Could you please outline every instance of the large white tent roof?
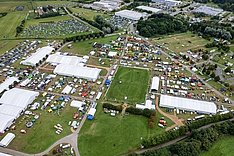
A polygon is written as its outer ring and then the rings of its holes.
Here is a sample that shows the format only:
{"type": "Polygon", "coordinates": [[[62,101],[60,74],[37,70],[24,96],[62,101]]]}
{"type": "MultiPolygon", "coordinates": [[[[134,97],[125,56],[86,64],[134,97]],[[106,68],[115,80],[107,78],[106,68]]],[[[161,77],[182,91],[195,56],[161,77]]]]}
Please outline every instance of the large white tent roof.
{"type": "Polygon", "coordinates": [[[0,92],[1,94],[4,90],[8,90],[10,85],[12,85],[15,81],[18,82],[19,81],[17,77],[11,77],[7,78],[4,82],[0,84],[0,92]]]}
{"type": "Polygon", "coordinates": [[[85,102],[74,100],[73,100],[70,105],[72,107],[80,108],[81,107],[86,104],[85,103],[85,102]]]}
{"type": "Polygon", "coordinates": [[[159,79],[160,81],[159,77],[153,77],[152,80],[151,87],[151,91],[156,90],[156,92],[159,88],[159,79]]]}
{"type": "Polygon", "coordinates": [[[119,17],[125,18],[136,21],[136,20],[140,20],[140,18],[143,18],[147,16],[147,14],[146,13],[142,13],[130,10],[122,10],[115,13],[116,16],[121,16],[119,17]]]}
{"type": "Polygon", "coordinates": [[[54,73],[57,74],[61,75],[74,77],[87,79],[88,80],[96,81],[97,77],[98,79],[99,74],[101,71],[101,69],[96,68],[84,67],[72,65],[59,64],[61,65],[57,65],[55,69],[54,68],[54,73]]]}
{"type": "Polygon", "coordinates": [[[0,142],[0,146],[7,147],[10,143],[15,137],[15,134],[11,133],[8,133],[0,142]]]}
{"type": "Polygon", "coordinates": [[[4,114],[0,114],[0,133],[3,133],[4,132],[6,128],[10,127],[13,121],[14,121],[14,117],[13,117],[9,115],[4,114]]]}
{"type": "Polygon", "coordinates": [[[175,108],[183,110],[191,111],[195,111],[200,113],[209,114],[216,114],[217,106],[216,107],[215,103],[211,102],[197,100],[185,98],[171,96],[165,95],[161,95],[160,102],[160,107],[175,108]]]}
{"type": "Polygon", "coordinates": [[[47,56],[45,55],[49,55],[54,49],[55,48],[48,46],[43,47],[38,49],[36,49],[38,50],[25,60],[20,62],[20,64],[32,66],[37,66],[35,65],[41,61],[39,60],[41,60],[47,56]]]}
{"type": "Polygon", "coordinates": [[[24,89],[14,88],[10,90],[9,90],[4,93],[0,99],[0,103],[2,104],[6,104],[15,106],[20,107],[24,109],[28,106],[28,104],[32,103],[35,99],[39,94],[38,92],[26,90],[24,89]]]}
{"type": "Polygon", "coordinates": [[[154,12],[152,13],[156,13],[160,11],[161,11],[161,9],[153,8],[154,7],[143,6],[139,6],[135,8],[148,11],[154,12]]]}
{"type": "Polygon", "coordinates": [[[62,55],[57,53],[55,54],[49,55],[49,56],[46,61],[47,62],[53,64],[57,64],[55,65],[62,64],[75,65],[79,65],[81,62],[82,64],[83,58],[75,56],[62,55]]]}
{"type": "Polygon", "coordinates": [[[12,105],[9,105],[3,104],[4,105],[0,105],[0,114],[4,114],[9,115],[13,117],[14,117],[15,120],[18,116],[19,116],[22,111],[22,109],[23,108],[12,105]]]}

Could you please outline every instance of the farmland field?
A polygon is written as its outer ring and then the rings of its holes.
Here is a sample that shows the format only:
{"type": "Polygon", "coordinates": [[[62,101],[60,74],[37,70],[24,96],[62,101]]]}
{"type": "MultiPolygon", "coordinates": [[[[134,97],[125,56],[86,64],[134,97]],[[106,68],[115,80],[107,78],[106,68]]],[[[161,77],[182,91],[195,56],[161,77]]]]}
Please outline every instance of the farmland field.
{"type": "MultiPolygon", "coordinates": [[[[156,125],[152,130],[147,127],[147,118],[141,116],[131,115],[123,117],[119,115],[116,117],[112,117],[108,114],[105,114],[102,110],[101,104],[98,104],[96,113],[94,121],[86,121],[81,130],[79,134],[78,143],[78,148],[82,156],[109,156],[120,155],[131,150],[135,149],[140,147],[141,137],[146,138],[150,136],[159,134],[164,133],[164,129],[160,128],[156,125]]],[[[170,126],[174,123],[166,118],[168,126],[170,126]]],[[[157,111],[157,117],[156,121],[158,122],[161,116],[157,111]]]]}
{"type": "Polygon", "coordinates": [[[132,104],[139,103],[143,103],[145,100],[145,98],[147,91],[149,80],[149,71],[144,69],[139,69],[123,67],[119,67],[119,68],[115,76],[114,80],[113,80],[106,96],[107,100],[118,102],[126,102],[132,104]],[[127,97],[127,99],[124,98],[127,97]]]}
{"type": "Polygon", "coordinates": [[[72,44],[73,47],[71,48],[64,47],[61,51],[64,52],[70,52],[75,54],[84,55],[88,55],[91,50],[92,52],[93,46],[92,48],[93,43],[97,42],[103,44],[109,44],[112,40],[116,40],[117,38],[117,36],[108,36],[110,37],[98,38],[89,40],[85,41],[84,41],[73,43],[72,44]]]}
{"type": "Polygon", "coordinates": [[[14,38],[16,34],[16,28],[25,17],[26,16],[26,12],[13,12],[9,13],[5,16],[1,18],[0,19],[0,36],[1,40],[3,37],[4,39],[9,38],[14,38]]]}
{"type": "Polygon", "coordinates": [[[202,156],[233,156],[233,150],[234,138],[233,136],[231,137],[225,137],[216,142],[209,150],[209,151],[202,154],[202,156]]]}
{"type": "Polygon", "coordinates": [[[104,17],[105,18],[111,17],[107,14],[105,14],[99,11],[91,10],[92,9],[78,8],[70,8],[70,10],[74,13],[80,14],[78,15],[89,20],[94,20],[94,17],[98,15],[100,15],[104,17]]]}
{"type": "Polygon", "coordinates": [[[202,38],[195,34],[190,33],[192,32],[186,32],[188,33],[184,33],[178,34],[165,36],[157,38],[154,38],[153,40],[156,44],[163,45],[173,51],[178,52],[185,52],[188,50],[193,49],[204,48],[204,46],[210,42],[202,38]]]}

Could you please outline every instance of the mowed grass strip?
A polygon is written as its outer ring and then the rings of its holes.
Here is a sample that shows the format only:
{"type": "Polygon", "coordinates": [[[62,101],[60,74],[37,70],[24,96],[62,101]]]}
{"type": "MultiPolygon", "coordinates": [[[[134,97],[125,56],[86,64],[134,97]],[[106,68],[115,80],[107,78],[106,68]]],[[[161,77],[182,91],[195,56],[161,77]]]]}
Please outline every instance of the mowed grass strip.
{"type": "MultiPolygon", "coordinates": [[[[148,125],[148,120],[146,117],[133,115],[132,114],[123,117],[119,115],[115,117],[110,116],[110,114],[105,114],[102,109],[102,105],[98,103],[97,107],[97,111],[95,115],[95,119],[92,121],[86,121],[81,130],[79,134],[78,141],[78,148],[81,156],[109,156],[122,155],[122,154],[140,147],[141,138],[147,138],[153,135],[161,134],[165,132],[165,129],[158,127],[157,124],[161,116],[157,111],[156,125],[153,129],[149,129],[147,123],[148,125]]],[[[166,118],[165,119],[170,127],[174,123],[170,120],[166,118]]]]}
{"type": "Polygon", "coordinates": [[[5,16],[1,18],[0,19],[0,37],[1,39],[10,38],[14,38],[16,34],[16,28],[19,24],[20,26],[21,21],[25,18],[26,14],[26,12],[12,12],[10,13],[9,13],[5,16]]]}
{"type": "Polygon", "coordinates": [[[154,38],[153,41],[157,44],[161,45],[163,44],[171,50],[177,52],[185,52],[188,50],[193,49],[204,48],[204,47],[209,41],[202,38],[197,35],[190,32],[185,32],[187,33],[182,33],[173,35],[163,36],[159,38],[154,38]]]}
{"type": "Polygon", "coordinates": [[[233,156],[233,151],[234,137],[232,136],[230,137],[225,137],[216,142],[209,150],[209,151],[202,154],[200,155],[203,156],[233,156]]]}
{"type": "Polygon", "coordinates": [[[80,16],[88,20],[90,20],[94,21],[94,18],[98,15],[100,15],[104,17],[105,18],[111,17],[107,14],[105,14],[102,12],[89,9],[81,8],[70,8],[70,10],[74,13],[76,13],[80,16]]]}
{"type": "Polygon", "coordinates": [[[145,98],[147,91],[149,80],[149,71],[145,69],[130,68],[126,67],[122,67],[120,66],[113,80],[106,96],[107,100],[118,102],[126,102],[130,104],[141,103],[145,101],[145,98]],[[126,101],[125,97],[127,97],[126,101]]]}

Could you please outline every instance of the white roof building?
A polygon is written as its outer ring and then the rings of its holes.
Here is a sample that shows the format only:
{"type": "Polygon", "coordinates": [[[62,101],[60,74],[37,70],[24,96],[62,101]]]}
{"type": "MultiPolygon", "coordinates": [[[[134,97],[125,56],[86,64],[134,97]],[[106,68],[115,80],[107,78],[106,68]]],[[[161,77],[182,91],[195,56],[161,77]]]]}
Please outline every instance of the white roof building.
{"type": "Polygon", "coordinates": [[[62,94],[69,94],[71,92],[72,88],[72,87],[68,85],[62,90],[62,94]]]}
{"type": "Polygon", "coordinates": [[[36,64],[37,64],[42,60],[54,50],[55,49],[49,46],[47,46],[37,49],[35,53],[34,53],[29,57],[25,60],[21,61],[20,64],[31,66],[36,66],[36,64]]]}
{"type": "Polygon", "coordinates": [[[115,16],[119,16],[123,18],[129,19],[135,21],[137,21],[141,19],[139,18],[144,18],[149,14],[145,13],[142,13],[130,10],[122,10],[117,12],[116,11],[115,16]]]}
{"type": "Polygon", "coordinates": [[[208,14],[206,15],[216,16],[224,11],[223,10],[223,9],[216,8],[205,6],[201,6],[193,10],[193,12],[198,12],[208,14]]]}
{"type": "Polygon", "coordinates": [[[159,87],[160,78],[158,77],[154,77],[153,76],[152,81],[150,89],[150,92],[153,92],[158,91],[159,87]]]}
{"type": "Polygon", "coordinates": [[[143,6],[139,6],[135,8],[148,11],[151,11],[153,13],[157,13],[161,11],[161,9],[153,8],[154,7],[143,6]]]}
{"type": "Polygon", "coordinates": [[[178,5],[182,3],[181,1],[173,0],[152,0],[152,2],[159,3],[166,5],[170,7],[172,7],[178,5]]]}
{"type": "Polygon", "coordinates": [[[10,85],[14,84],[14,82],[19,82],[19,81],[17,77],[11,77],[7,78],[4,82],[0,84],[0,92],[1,94],[4,90],[8,90],[10,85]]]}
{"type": "Polygon", "coordinates": [[[216,104],[212,102],[203,101],[191,99],[178,97],[171,96],[165,95],[161,95],[160,102],[159,106],[162,107],[170,108],[174,109],[174,108],[182,110],[190,111],[195,112],[207,114],[216,114],[217,108],[216,104]]]}
{"type": "Polygon", "coordinates": [[[14,120],[14,117],[9,115],[4,114],[0,114],[0,133],[4,133],[5,129],[10,127],[12,124],[14,120]]]}
{"type": "Polygon", "coordinates": [[[70,105],[71,107],[80,108],[87,103],[81,101],[73,100],[70,105]]]}
{"type": "Polygon", "coordinates": [[[75,65],[79,65],[80,63],[84,63],[83,60],[83,58],[75,56],[72,56],[57,54],[58,53],[50,55],[49,56],[46,61],[47,62],[54,65],[62,64],[75,65]]]}
{"type": "Polygon", "coordinates": [[[14,89],[10,89],[10,90],[5,92],[0,99],[0,104],[9,105],[11,105],[23,108],[22,110],[26,109],[28,105],[32,103],[39,94],[38,92],[26,90],[25,89],[13,88],[14,89]]]}
{"type": "Polygon", "coordinates": [[[149,109],[152,110],[150,109],[155,110],[155,104],[154,106],[151,100],[146,100],[145,105],[140,104],[136,104],[136,108],[144,110],[145,109],[149,109]]]}
{"type": "Polygon", "coordinates": [[[72,65],[59,64],[61,65],[56,66],[55,70],[54,68],[54,73],[57,74],[67,76],[81,78],[86,79],[92,81],[96,81],[97,77],[98,78],[101,71],[101,69],[96,68],[84,67],[72,65]]]}
{"type": "Polygon", "coordinates": [[[0,146],[5,147],[7,147],[10,143],[15,137],[15,134],[11,133],[8,133],[0,142],[0,146]]]}

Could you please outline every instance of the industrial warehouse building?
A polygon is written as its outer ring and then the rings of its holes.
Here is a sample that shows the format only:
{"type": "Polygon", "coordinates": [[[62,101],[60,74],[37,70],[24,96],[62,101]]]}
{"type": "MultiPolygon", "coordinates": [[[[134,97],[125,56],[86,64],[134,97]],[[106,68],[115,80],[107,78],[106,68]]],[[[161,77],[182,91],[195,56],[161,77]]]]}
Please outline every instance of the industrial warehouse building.
{"type": "Polygon", "coordinates": [[[95,68],[85,67],[73,65],[59,64],[59,66],[58,64],[54,70],[54,73],[57,74],[65,76],[75,77],[80,78],[86,79],[90,81],[96,81],[98,78],[101,71],[101,69],[95,68]]]}
{"type": "Polygon", "coordinates": [[[153,8],[154,7],[143,6],[139,6],[135,8],[142,10],[151,11],[153,13],[157,13],[161,11],[161,9],[153,8]]]}
{"type": "Polygon", "coordinates": [[[25,90],[24,89],[14,88],[7,91],[5,92],[0,99],[0,133],[4,133],[5,129],[10,127],[14,121],[14,120],[18,118],[23,111],[28,107],[28,105],[32,103],[39,94],[38,92],[25,90]]]}
{"type": "Polygon", "coordinates": [[[49,46],[45,46],[47,47],[44,47],[37,49],[35,53],[34,53],[29,57],[25,60],[21,61],[20,64],[30,66],[35,66],[47,56],[55,49],[49,46]]]}
{"type": "Polygon", "coordinates": [[[146,13],[142,13],[130,10],[122,10],[117,12],[116,11],[115,16],[117,16],[128,19],[133,21],[137,21],[141,19],[142,17],[143,19],[147,17],[148,14],[146,13]]]}
{"type": "Polygon", "coordinates": [[[152,0],[152,2],[163,4],[170,7],[176,6],[182,3],[181,1],[173,0],[152,0]]]}
{"type": "Polygon", "coordinates": [[[223,10],[218,8],[216,8],[205,6],[201,6],[193,10],[193,12],[202,13],[204,13],[211,16],[216,16],[221,13],[223,12],[223,10]]]}
{"type": "Polygon", "coordinates": [[[178,97],[171,96],[165,95],[161,95],[160,102],[159,106],[162,107],[174,109],[176,109],[188,111],[200,113],[207,114],[216,114],[217,110],[217,107],[215,103],[211,102],[204,101],[191,99],[178,97]]]}
{"type": "Polygon", "coordinates": [[[153,77],[152,79],[151,88],[150,86],[150,91],[151,93],[156,92],[157,92],[159,88],[159,84],[160,80],[159,77],[153,77]]]}

